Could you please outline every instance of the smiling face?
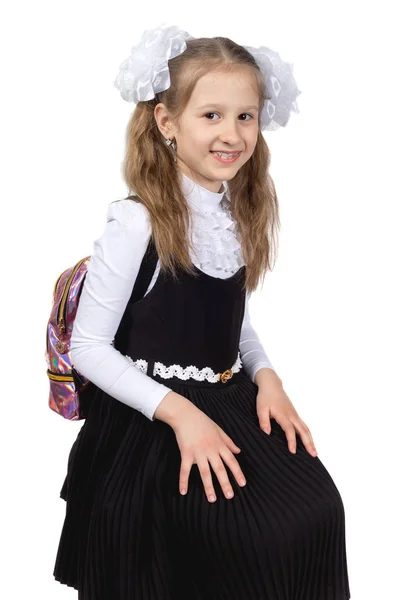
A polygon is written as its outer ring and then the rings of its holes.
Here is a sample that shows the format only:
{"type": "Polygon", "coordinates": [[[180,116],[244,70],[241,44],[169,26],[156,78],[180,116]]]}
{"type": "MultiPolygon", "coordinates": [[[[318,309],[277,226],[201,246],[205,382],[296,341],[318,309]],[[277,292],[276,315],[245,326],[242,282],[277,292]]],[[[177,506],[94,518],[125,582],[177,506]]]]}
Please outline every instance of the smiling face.
{"type": "Polygon", "coordinates": [[[163,104],[157,104],[154,114],[159,127],[165,138],[175,138],[177,147],[177,168],[200,185],[212,192],[222,192],[222,182],[232,179],[238,171],[250,158],[257,142],[258,134],[259,99],[254,74],[251,69],[243,67],[232,72],[211,72],[199,79],[185,109],[179,118],[179,123],[174,123],[169,120],[163,104]],[[212,153],[216,151],[228,153],[241,153],[235,160],[226,161],[212,153]]]}

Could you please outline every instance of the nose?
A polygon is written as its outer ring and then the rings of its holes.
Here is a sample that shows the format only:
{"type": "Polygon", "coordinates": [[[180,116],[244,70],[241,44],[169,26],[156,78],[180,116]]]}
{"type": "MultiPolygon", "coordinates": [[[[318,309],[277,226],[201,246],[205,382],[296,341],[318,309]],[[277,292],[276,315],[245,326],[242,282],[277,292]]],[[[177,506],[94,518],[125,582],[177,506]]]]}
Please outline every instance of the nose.
{"type": "Polygon", "coordinates": [[[241,139],[238,129],[238,124],[236,120],[225,120],[224,124],[221,127],[219,135],[221,142],[225,143],[230,146],[236,146],[240,143],[241,139]]]}

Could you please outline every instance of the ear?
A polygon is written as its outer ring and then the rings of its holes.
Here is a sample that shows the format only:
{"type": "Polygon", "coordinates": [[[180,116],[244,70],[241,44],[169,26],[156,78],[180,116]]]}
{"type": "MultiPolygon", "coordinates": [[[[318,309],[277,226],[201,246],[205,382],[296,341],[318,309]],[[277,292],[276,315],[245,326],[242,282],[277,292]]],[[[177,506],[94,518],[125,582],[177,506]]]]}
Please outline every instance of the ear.
{"type": "Polygon", "coordinates": [[[156,104],[154,111],[154,117],[156,121],[159,130],[164,138],[173,138],[175,133],[175,127],[173,124],[167,109],[163,103],[156,104]]]}

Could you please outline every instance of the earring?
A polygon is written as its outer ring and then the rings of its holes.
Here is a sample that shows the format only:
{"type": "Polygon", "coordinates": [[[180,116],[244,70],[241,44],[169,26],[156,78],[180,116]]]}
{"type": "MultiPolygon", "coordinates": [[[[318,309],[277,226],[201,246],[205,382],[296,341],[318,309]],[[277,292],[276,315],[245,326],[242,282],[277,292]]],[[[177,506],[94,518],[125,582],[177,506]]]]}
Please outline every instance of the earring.
{"type": "Polygon", "coordinates": [[[176,144],[175,140],[165,139],[165,141],[166,145],[170,147],[172,151],[173,155],[173,159],[176,164],[176,144]]]}

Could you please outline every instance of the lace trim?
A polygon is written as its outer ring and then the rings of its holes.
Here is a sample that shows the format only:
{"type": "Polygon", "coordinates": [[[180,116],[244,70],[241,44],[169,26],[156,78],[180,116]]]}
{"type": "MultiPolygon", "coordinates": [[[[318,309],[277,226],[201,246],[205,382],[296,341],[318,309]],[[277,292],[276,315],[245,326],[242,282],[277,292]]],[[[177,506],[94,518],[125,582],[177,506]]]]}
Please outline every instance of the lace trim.
{"type": "MultiPolygon", "coordinates": [[[[159,375],[167,380],[175,376],[181,379],[185,380],[192,378],[198,381],[202,381],[206,380],[210,382],[218,382],[220,379],[220,373],[215,373],[210,367],[206,367],[199,369],[196,366],[192,365],[185,367],[175,364],[167,366],[160,362],[155,362],[154,364],[153,375],[159,375]]],[[[126,356],[133,365],[147,374],[148,362],[143,359],[138,359],[133,361],[131,357],[126,356]]],[[[234,373],[239,372],[242,366],[242,362],[240,358],[240,350],[236,360],[230,370],[234,373]]]]}
{"type": "Polygon", "coordinates": [[[135,367],[136,367],[142,371],[146,374],[147,374],[147,371],[148,365],[147,361],[143,359],[139,359],[135,361],[133,361],[131,357],[127,356],[125,357],[129,359],[129,361],[133,363],[135,367]]]}

